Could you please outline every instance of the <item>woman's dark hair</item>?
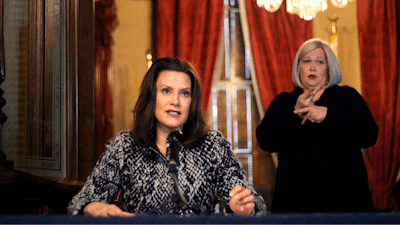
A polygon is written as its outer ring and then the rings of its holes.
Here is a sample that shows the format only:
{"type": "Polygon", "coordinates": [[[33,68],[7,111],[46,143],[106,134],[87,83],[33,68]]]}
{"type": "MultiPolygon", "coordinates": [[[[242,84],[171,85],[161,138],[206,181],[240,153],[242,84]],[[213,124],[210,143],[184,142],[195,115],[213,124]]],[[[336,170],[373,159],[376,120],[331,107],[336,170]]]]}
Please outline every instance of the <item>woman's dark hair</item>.
{"type": "Polygon", "coordinates": [[[130,133],[136,143],[143,146],[147,144],[155,133],[158,121],[155,116],[156,94],[157,96],[156,83],[159,74],[164,70],[182,72],[188,74],[191,80],[191,96],[192,100],[190,106],[188,118],[184,125],[182,130],[183,136],[182,141],[182,145],[186,147],[191,147],[203,140],[208,129],[204,121],[202,105],[202,93],[201,84],[198,72],[196,70],[189,62],[179,60],[178,58],[167,57],[156,60],[147,72],[141,84],[139,96],[133,111],[133,127],[130,133]]]}

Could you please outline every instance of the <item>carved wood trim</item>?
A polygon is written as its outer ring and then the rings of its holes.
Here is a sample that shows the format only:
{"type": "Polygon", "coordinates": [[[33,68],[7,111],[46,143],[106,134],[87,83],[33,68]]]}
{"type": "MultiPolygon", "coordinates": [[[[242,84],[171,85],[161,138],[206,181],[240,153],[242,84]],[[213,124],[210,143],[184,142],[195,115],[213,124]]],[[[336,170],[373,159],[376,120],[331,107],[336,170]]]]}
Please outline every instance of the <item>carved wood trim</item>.
{"type": "Polygon", "coordinates": [[[66,73],[66,86],[67,92],[66,101],[67,109],[66,121],[67,133],[66,138],[67,160],[67,178],[71,180],[78,180],[78,151],[79,147],[78,138],[78,101],[78,70],[77,66],[78,62],[77,50],[78,46],[77,41],[77,17],[78,19],[77,1],[67,1],[66,10],[66,27],[67,25],[66,34],[66,56],[67,60],[66,73]]]}
{"type": "Polygon", "coordinates": [[[10,103],[15,105],[15,114],[10,115],[12,120],[18,119],[18,130],[15,125],[10,133],[6,133],[8,138],[17,133],[21,135],[11,140],[7,139],[7,150],[13,149],[12,142],[17,140],[21,145],[14,150],[14,164],[16,169],[35,174],[44,173],[48,170],[59,176],[63,176],[62,139],[62,99],[62,81],[64,74],[62,70],[64,51],[64,28],[61,20],[62,14],[60,9],[61,5],[55,0],[30,0],[13,4],[8,4],[9,14],[5,21],[19,21],[18,25],[6,28],[17,35],[16,40],[10,40],[15,38],[8,36],[12,50],[16,51],[18,57],[14,59],[8,48],[6,54],[10,64],[11,78],[17,80],[18,85],[16,89],[6,81],[8,90],[13,89],[18,92],[18,101],[10,103]],[[25,15],[22,10],[29,12],[25,15]],[[17,19],[26,16],[26,19],[17,19]]]}
{"type": "Polygon", "coordinates": [[[67,115],[67,178],[71,180],[76,180],[85,181],[93,168],[97,160],[96,155],[95,143],[96,139],[95,134],[95,116],[94,105],[95,99],[94,90],[95,86],[94,77],[95,60],[94,53],[94,1],[86,1],[72,0],[67,2],[67,42],[66,40],[67,54],[67,115]]]}
{"type": "MultiPolygon", "coordinates": [[[[0,0],[0,85],[2,84],[5,79],[6,74],[5,73],[5,63],[4,46],[3,25],[3,0],[0,0]]],[[[3,113],[2,109],[5,104],[6,104],[6,100],[2,96],[4,92],[0,86],[0,160],[4,160],[8,157],[4,154],[3,149],[3,125],[7,119],[7,116],[3,113]]]]}

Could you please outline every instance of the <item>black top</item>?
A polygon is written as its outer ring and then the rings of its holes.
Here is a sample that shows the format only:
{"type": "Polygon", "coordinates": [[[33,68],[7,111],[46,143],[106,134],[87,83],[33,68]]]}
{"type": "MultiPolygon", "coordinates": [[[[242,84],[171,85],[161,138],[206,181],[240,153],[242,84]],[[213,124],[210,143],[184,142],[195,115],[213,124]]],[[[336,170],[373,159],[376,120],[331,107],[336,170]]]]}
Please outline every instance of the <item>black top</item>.
{"type": "Polygon", "coordinates": [[[374,209],[368,186],[368,180],[361,149],[374,145],[378,135],[378,127],[374,120],[366,103],[360,94],[352,88],[347,86],[341,87],[336,85],[326,89],[319,99],[314,104],[327,107],[327,115],[322,123],[312,123],[308,120],[304,125],[300,124],[302,120],[298,115],[293,113],[297,99],[304,91],[297,86],[292,92],[284,92],[280,94],[273,100],[256,132],[258,142],[261,148],[269,152],[279,152],[278,159],[278,166],[272,212],[346,212],[373,211],[374,209]]]}

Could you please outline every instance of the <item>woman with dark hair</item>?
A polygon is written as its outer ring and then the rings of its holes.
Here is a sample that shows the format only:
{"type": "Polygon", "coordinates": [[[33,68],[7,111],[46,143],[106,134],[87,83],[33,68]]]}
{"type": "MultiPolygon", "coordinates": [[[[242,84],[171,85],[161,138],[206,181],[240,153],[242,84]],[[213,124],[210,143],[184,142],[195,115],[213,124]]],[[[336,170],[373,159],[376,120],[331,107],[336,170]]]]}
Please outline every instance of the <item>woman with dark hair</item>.
{"type": "Polygon", "coordinates": [[[157,91],[156,82],[159,74],[163,71],[172,71],[181,72],[189,75],[192,86],[191,91],[191,100],[189,110],[189,115],[182,130],[182,134],[185,136],[183,144],[185,146],[193,145],[199,142],[204,138],[207,131],[203,117],[203,113],[201,105],[202,97],[201,86],[197,72],[189,62],[181,61],[175,58],[164,58],[155,62],[149,70],[142,83],[139,97],[134,110],[134,121],[133,128],[131,131],[132,138],[139,144],[144,145],[151,137],[154,133],[155,129],[158,124],[157,118],[155,117],[156,99],[157,91]]]}
{"type": "Polygon", "coordinates": [[[68,213],[74,215],[82,213],[94,216],[132,216],[139,214],[159,215],[164,214],[177,214],[184,215],[196,213],[209,213],[213,205],[215,195],[223,201],[229,202],[230,209],[238,215],[264,214],[266,210],[264,200],[254,189],[247,179],[245,171],[232,151],[230,143],[217,131],[209,130],[204,121],[201,105],[201,86],[197,72],[190,63],[182,61],[176,58],[163,58],[154,62],[144,78],[140,90],[140,94],[134,109],[134,121],[132,130],[119,132],[106,144],[106,149],[100,158],[81,191],[72,199],[68,206],[68,213]],[[117,195],[122,190],[122,209],[112,204],[117,195]],[[179,133],[178,144],[169,137],[173,133],[179,133]],[[174,159],[179,162],[171,174],[171,166],[174,159]],[[179,189],[180,199],[176,200],[177,193],[179,189]],[[178,148],[179,152],[175,154],[173,148],[178,148]],[[175,197],[171,197],[172,193],[176,193],[175,197]]]}
{"type": "Polygon", "coordinates": [[[336,57],[329,44],[315,38],[307,41],[298,49],[293,65],[292,78],[297,87],[293,91],[280,93],[271,103],[256,131],[258,142],[261,148],[269,152],[278,152],[278,164],[273,203],[271,211],[277,213],[324,212],[367,212],[374,211],[374,206],[370,195],[367,176],[361,148],[366,148],[375,144],[378,134],[378,127],[374,120],[366,103],[360,94],[354,89],[348,86],[338,86],[342,78],[340,67],[336,57]]]}

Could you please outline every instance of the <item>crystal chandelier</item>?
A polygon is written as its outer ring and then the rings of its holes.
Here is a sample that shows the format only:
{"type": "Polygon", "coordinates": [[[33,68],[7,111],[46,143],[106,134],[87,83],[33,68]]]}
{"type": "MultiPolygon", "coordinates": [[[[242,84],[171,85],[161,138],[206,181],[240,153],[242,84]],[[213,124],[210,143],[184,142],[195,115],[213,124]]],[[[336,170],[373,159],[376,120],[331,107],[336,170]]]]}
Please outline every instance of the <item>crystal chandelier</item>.
{"type": "MultiPolygon", "coordinates": [[[[327,1],[329,0],[286,0],[286,11],[289,13],[299,15],[299,17],[306,20],[310,20],[314,18],[318,12],[322,12],[326,10],[328,6],[327,1]]],[[[259,7],[263,7],[269,12],[273,12],[277,11],[282,4],[283,0],[256,0],[259,7]]],[[[355,0],[330,0],[335,7],[342,8],[351,2],[355,0]]]]}

